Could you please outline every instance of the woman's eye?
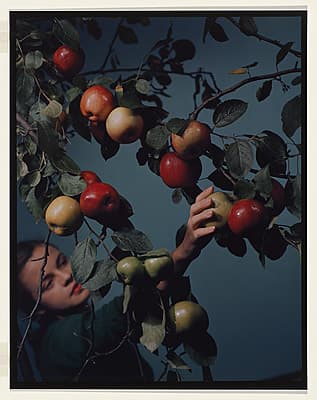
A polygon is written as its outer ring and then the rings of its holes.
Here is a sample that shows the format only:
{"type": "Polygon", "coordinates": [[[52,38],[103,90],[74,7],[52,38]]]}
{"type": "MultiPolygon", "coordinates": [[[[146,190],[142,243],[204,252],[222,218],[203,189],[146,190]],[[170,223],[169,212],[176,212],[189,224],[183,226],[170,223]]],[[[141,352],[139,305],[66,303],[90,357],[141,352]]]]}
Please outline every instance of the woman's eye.
{"type": "Polygon", "coordinates": [[[63,266],[67,264],[68,260],[66,256],[62,257],[61,257],[60,261],[59,266],[63,266]]]}
{"type": "Polygon", "coordinates": [[[52,287],[53,283],[53,281],[51,280],[46,280],[48,281],[44,281],[43,284],[42,288],[43,290],[47,290],[52,287]]]}

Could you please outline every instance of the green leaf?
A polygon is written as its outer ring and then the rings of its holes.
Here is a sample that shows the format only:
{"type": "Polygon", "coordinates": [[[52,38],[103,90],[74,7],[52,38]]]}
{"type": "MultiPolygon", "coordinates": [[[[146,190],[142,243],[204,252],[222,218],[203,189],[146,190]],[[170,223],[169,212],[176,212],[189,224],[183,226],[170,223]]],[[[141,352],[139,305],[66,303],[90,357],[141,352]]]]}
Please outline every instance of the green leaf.
{"type": "Polygon", "coordinates": [[[182,135],[187,127],[190,121],[185,119],[177,118],[173,118],[167,122],[166,126],[169,131],[173,133],[178,135],[182,135]]]}
{"type": "Polygon", "coordinates": [[[218,105],[213,114],[213,122],[216,127],[220,128],[231,124],[241,117],[246,111],[248,107],[248,103],[241,100],[235,99],[231,99],[233,100],[228,100],[218,105]]]}
{"type": "Polygon", "coordinates": [[[32,96],[34,92],[35,84],[34,77],[24,69],[18,69],[17,72],[16,88],[17,92],[16,91],[17,98],[21,103],[25,103],[29,101],[32,96]]]}
{"type": "Polygon", "coordinates": [[[57,172],[55,168],[52,165],[49,159],[48,161],[47,159],[46,164],[44,170],[42,172],[42,176],[44,177],[48,177],[52,175],[57,172]]]}
{"type": "Polygon", "coordinates": [[[24,183],[28,184],[31,187],[36,187],[39,183],[41,180],[41,173],[39,170],[35,170],[30,172],[24,177],[24,183]]]}
{"type": "Polygon", "coordinates": [[[80,38],[79,33],[75,27],[67,20],[60,20],[56,18],[55,19],[53,27],[53,33],[58,40],[63,43],[69,46],[75,50],[79,50],[80,44],[80,38]]]}
{"type": "Polygon", "coordinates": [[[288,42],[280,49],[276,56],[276,65],[277,65],[284,59],[291,49],[292,46],[294,42],[288,42]]]}
{"type": "Polygon", "coordinates": [[[143,105],[140,99],[136,93],[124,93],[118,100],[119,105],[123,107],[126,107],[132,109],[136,109],[142,107],[143,105]]]}
{"type": "Polygon", "coordinates": [[[91,140],[91,134],[88,125],[88,120],[81,114],[80,109],[80,102],[81,98],[82,97],[78,96],[69,104],[69,111],[71,118],[72,124],[76,132],[82,137],[86,140],[90,142],[91,140]]]}
{"type": "Polygon", "coordinates": [[[238,178],[246,176],[249,172],[252,166],[253,160],[253,151],[252,147],[248,141],[239,139],[229,145],[225,153],[225,159],[231,174],[235,177],[238,178]]]}
{"type": "Polygon", "coordinates": [[[82,91],[79,87],[74,86],[67,90],[67,92],[65,94],[66,98],[68,102],[69,103],[70,103],[76,99],[77,97],[81,95],[82,91]]]}
{"type": "Polygon", "coordinates": [[[137,91],[142,94],[146,94],[145,95],[149,94],[151,90],[150,83],[150,82],[144,79],[138,79],[135,86],[137,91]]]}
{"type": "Polygon", "coordinates": [[[138,39],[133,29],[129,27],[123,26],[125,25],[120,25],[118,29],[118,34],[119,38],[123,43],[128,44],[133,44],[138,42],[138,39]]]}
{"type": "Polygon", "coordinates": [[[18,180],[28,174],[29,171],[28,168],[27,164],[21,159],[17,158],[17,180],[18,180]]]}
{"type": "Polygon", "coordinates": [[[49,118],[54,119],[58,118],[62,112],[63,108],[62,104],[55,100],[53,100],[49,102],[49,103],[42,111],[42,112],[45,116],[49,118]]]}
{"type": "Polygon", "coordinates": [[[270,131],[266,130],[262,132],[264,135],[259,135],[255,138],[254,142],[257,148],[256,153],[256,159],[260,167],[262,168],[269,164],[270,168],[270,174],[273,176],[285,173],[286,169],[287,148],[286,144],[280,136],[270,131]]]}
{"type": "Polygon", "coordinates": [[[286,202],[286,206],[289,211],[294,215],[299,218],[301,218],[302,204],[302,194],[301,179],[301,175],[297,175],[296,177],[289,177],[285,187],[286,202]]]}
{"type": "Polygon", "coordinates": [[[65,154],[64,154],[59,158],[57,158],[51,157],[50,160],[54,168],[55,168],[62,173],[67,172],[74,174],[79,174],[81,170],[80,169],[80,168],[70,157],[65,154]]]}
{"type": "Polygon", "coordinates": [[[127,311],[130,303],[137,293],[138,293],[139,289],[137,286],[128,285],[124,285],[123,305],[123,313],[124,315],[127,311]]]}
{"type": "Polygon", "coordinates": [[[134,253],[139,254],[145,253],[153,249],[153,246],[149,238],[142,232],[138,230],[134,229],[124,229],[113,232],[111,237],[114,242],[121,250],[126,251],[130,251],[134,253]]]}
{"type": "Polygon", "coordinates": [[[186,364],[182,358],[173,351],[169,351],[166,356],[166,358],[169,364],[172,368],[184,370],[189,370],[191,373],[191,368],[186,364]]]}
{"type": "Polygon", "coordinates": [[[263,83],[263,85],[257,90],[256,95],[257,99],[259,102],[264,100],[271,94],[272,86],[272,80],[268,80],[263,83]]]}
{"type": "Polygon", "coordinates": [[[95,264],[90,276],[83,284],[83,287],[91,291],[95,291],[100,289],[112,283],[113,281],[118,279],[116,268],[116,262],[111,259],[106,260],[98,261],[95,264]]]}
{"type": "Polygon", "coordinates": [[[283,130],[288,137],[292,137],[295,133],[297,129],[301,126],[301,96],[296,96],[285,104],[282,110],[281,116],[282,122],[282,126],[283,130]]]}
{"type": "Polygon", "coordinates": [[[194,335],[190,338],[184,340],[184,349],[190,358],[197,364],[201,366],[206,366],[214,364],[215,360],[217,356],[217,346],[215,340],[206,332],[201,332],[201,333],[194,335]]]}
{"type": "Polygon", "coordinates": [[[23,142],[28,154],[32,156],[34,156],[36,154],[37,150],[37,145],[33,139],[30,135],[28,135],[24,137],[24,142],[23,142]]]}
{"type": "Polygon", "coordinates": [[[210,26],[209,31],[210,35],[217,41],[220,42],[224,42],[229,40],[229,39],[221,25],[215,22],[210,26]]]}
{"type": "Polygon", "coordinates": [[[255,185],[251,182],[241,179],[243,180],[239,180],[234,186],[234,190],[233,191],[236,196],[240,199],[249,198],[249,199],[253,199],[256,193],[255,189],[255,185]]]}
{"type": "Polygon", "coordinates": [[[205,43],[208,32],[209,34],[210,29],[214,23],[216,21],[217,17],[211,16],[207,16],[205,19],[204,29],[203,34],[203,43],[205,43]]]}
{"type": "Polygon", "coordinates": [[[106,87],[106,88],[110,88],[111,84],[113,84],[113,79],[110,77],[103,75],[96,77],[90,81],[89,80],[88,86],[99,85],[106,87]]]}
{"type": "Polygon", "coordinates": [[[139,340],[151,353],[157,350],[162,343],[165,337],[165,327],[166,321],[165,310],[161,300],[160,305],[154,304],[150,301],[151,307],[148,307],[147,312],[143,319],[141,323],[142,329],[142,335],[139,340]]]}
{"type": "Polygon", "coordinates": [[[169,130],[164,126],[160,125],[158,125],[153,128],[147,131],[146,134],[145,139],[146,145],[155,150],[160,150],[164,148],[168,142],[168,137],[169,139],[170,134],[169,130]]]}
{"type": "Polygon", "coordinates": [[[28,192],[25,199],[25,203],[28,210],[32,215],[34,219],[36,224],[39,223],[44,216],[44,213],[41,202],[36,196],[35,193],[35,187],[32,187],[28,192]]]}
{"type": "Polygon", "coordinates": [[[97,248],[95,243],[89,236],[87,238],[77,244],[70,259],[71,263],[72,271],[74,278],[77,282],[81,284],[86,282],[91,275],[95,265],[97,252],[97,248]]]}
{"type": "Polygon", "coordinates": [[[302,78],[300,74],[299,76],[298,76],[292,80],[291,84],[294,86],[301,84],[302,80],[302,78]]]}
{"type": "Polygon", "coordinates": [[[78,195],[84,191],[82,190],[85,190],[87,186],[86,182],[78,175],[75,176],[70,174],[66,172],[65,172],[61,174],[59,179],[57,183],[60,189],[64,195],[70,196],[74,196],[78,195]]]}
{"type": "Polygon", "coordinates": [[[176,40],[172,43],[172,47],[175,53],[175,59],[179,62],[183,62],[183,61],[192,59],[195,56],[196,50],[195,46],[192,41],[186,39],[182,39],[180,40],[176,40]]]}
{"type": "Polygon", "coordinates": [[[43,55],[41,51],[37,50],[33,51],[32,51],[26,54],[25,59],[25,64],[26,68],[31,69],[35,69],[35,70],[41,67],[43,63],[43,55]]]}
{"type": "Polygon", "coordinates": [[[258,29],[254,20],[253,17],[249,16],[241,16],[239,19],[239,26],[241,31],[248,36],[257,34],[258,29]]]}
{"type": "Polygon", "coordinates": [[[255,187],[258,192],[265,198],[271,197],[270,196],[272,189],[272,182],[271,178],[269,165],[268,165],[263,168],[255,175],[253,179],[255,183],[255,187]]]}
{"type": "Polygon", "coordinates": [[[59,146],[59,140],[58,136],[50,124],[46,122],[42,121],[37,123],[38,132],[39,144],[40,149],[46,153],[49,157],[56,158],[60,157],[64,154],[64,150],[59,146]]]}
{"type": "Polygon", "coordinates": [[[49,124],[50,123],[49,119],[45,116],[43,112],[46,107],[46,103],[45,103],[41,101],[36,101],[31,107],[29,111],[28,121],[31,123],[38,122],[45,123],[49,124]]]}
{"type": "Polygon", "coordinates": [[[110,139],[111,138],[107,135],[105,135],[105,143],[103,143],[100,147],[101,154],[105,161],[111,158],[118,153],[118,152],[120,148],[120,144],[110,139]]]}

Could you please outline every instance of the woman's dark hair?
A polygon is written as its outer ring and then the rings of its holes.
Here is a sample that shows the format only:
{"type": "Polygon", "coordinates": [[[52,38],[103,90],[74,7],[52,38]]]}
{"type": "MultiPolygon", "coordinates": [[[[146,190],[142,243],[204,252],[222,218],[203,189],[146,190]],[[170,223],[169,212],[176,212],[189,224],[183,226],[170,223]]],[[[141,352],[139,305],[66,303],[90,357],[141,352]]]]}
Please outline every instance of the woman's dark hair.
{"type": "Polygon", "coordinates": [[[16,269],[17,291],[17,304],[19,308],[28,313],[31,311],[35,303],[34,299],[31,295],[23,286],[20,281],[18,277],[25,265],[32,255],[34,250],[38,246],[44,245],[43,241],[39,240],[29,240],[27,241],[22,241],[17,244],[16,259],[16,269]]]}

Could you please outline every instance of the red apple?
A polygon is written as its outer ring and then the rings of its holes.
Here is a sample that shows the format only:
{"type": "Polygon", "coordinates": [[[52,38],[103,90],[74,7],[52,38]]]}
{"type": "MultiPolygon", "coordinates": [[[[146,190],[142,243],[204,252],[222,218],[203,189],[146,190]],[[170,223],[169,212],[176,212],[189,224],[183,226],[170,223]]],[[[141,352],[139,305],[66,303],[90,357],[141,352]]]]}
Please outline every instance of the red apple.
{"type": "Polygon", "coordinates": [[[230,229],[233,233],[237,235],[244,236],[250,234],[255,229],[261,228],[265,226],[268,222],[268,211],[266,207],[259,201],[252,199],[241,199],[234,203],[230,211],[227,222],[230,229]]]}
{"type": "Polygon", "coordinates": [[[97,175],[95,172],[87,170],[83,170],[85,171],[81,171],[80,175],[85,181],[87,185],[89,185],[96,182],[101,182],[101,180],[97,175]]]}
{"type": "Polygon", "coordinates": [[[184,160],[177,156],[176,152],[169,152],[164,154],[160,162],[160,175],[162,179],[166,185],[172,188],[176,188],[189,187],[194,185],[200,177],[202,169],[202,165],[200,159],[198,158],[190,160],[184,160]]]}
{"type": "Polygon", "coordinates": [[[182,135],[178,135],[172,133],[171,138],[172,145],[175,151],[181,158],[186,159],[193,159],[198,157],[202,155],[211,143],[210,136],[210,129],[207,125],[202,123],[198,121],[190,121],[188,125],[182,135]]]}
{"type": "Polygon", "coordinates": [[[106,183],[102,182],[96,182],[89,185],[82,193],[80,197],[80,208],[83,214],[89,217],[98,221],[101,219],[103,220],[108,217],[111,217],[118,209],[120,205],[120,199],[119,194],[114,187],[106,183]]]}
{"type": "Polygon", "coordinates": [[[88,118],[90,121],[97,122],[105,121],[108,116],[114,107],[114,98],[112,94],[108,89],[103,86],[99,85],[94,85],[86,89],[81,98],[80,105],[80,109],[83,116],[88,118]]]}
{"type": "Polygon", "coordinates": [[[66,45],[62,45],[54,52],[53,57],[53,62],[56,68],[60,73],[69,78],[79,73],[82,68],[84,64],[85,58],[83,50],[81,49],[77,51],[66,45]]]}

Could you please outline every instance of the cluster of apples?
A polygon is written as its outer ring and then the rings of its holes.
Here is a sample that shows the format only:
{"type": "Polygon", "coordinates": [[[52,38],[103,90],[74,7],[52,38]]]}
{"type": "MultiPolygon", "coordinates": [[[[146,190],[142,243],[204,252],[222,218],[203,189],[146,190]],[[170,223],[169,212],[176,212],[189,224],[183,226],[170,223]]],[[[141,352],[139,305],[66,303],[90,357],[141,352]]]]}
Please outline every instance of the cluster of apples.
{"type": "Polygon", "coordinates": [[[138,114],[130,108],[117,106],[112,92],[103,86],[99,85],[93,85],[85,90],[81,98],[80,105],[80,110],[83,116],[87,118],[90,122],[90,129],[93,136],[100,144],[104,144],[106,136],[107,135],[114,141],[120,144],[124,144],[133,143],[141,137],[144,129],[144,121],[141,115],[138,114]]]}
{"type": "MultiPolygon", "coordinates": [[[[146,284],[150,280],[155,286],[161,281],[170,278],[173,273],[173,260],[167,249],[156,249],[154,253],[150,252],[148,255],[134,256],[128,256],[120,260],[117,264],[117,272],[119,276],[124,284],[136,287],[141,287],[146,284]]],[[[167,321],[169,328],[171,334],[180,336],[193,331],[206,331],[209,325],[208,314],[202,306],[195,302],[188,300],[181,300],[170,306],[167,313],[167,321]]]]}
{"type": "MultiPolygon", "coordinates": [[[[90,122],[90,130],[95,139],[101,144],[105,144],[105,136],[108,134],[111,139],[118,143],[123,144],[131,143],[139,139],[143,132],[144,126],[143,118],[132,110],[126,107],[116,107],[115,99],[110,90],[100,85],[93,85],[85,90],[81,98],[80,105],[80,110],[83,116],[87,118],[90,122]]],[[[66,45],[62,45],[53,53],[53,63],[58,72],[69,79],[79,73],[83,67],[85,60],[85,56],[82,49],[76,50],[66,45]]]]}
{"type": "Polygon", "coordinates": [[[210,135],[211,131],[208,125],[196,120],[192,120],[188,124],[181,136],[172,132],[171,137],[171,142],[173,151],[165,153],[161,159],[160,164],[160,175],[164,183],[171,188],[184,188],[193,186],[198,180],[202,171],[202,165],[199,157],[206,151],[211,142],[210,135]]]}
{"type": "Polygon", "coordinates": [[[88,217],[95,220],[104,226],[114,227],[124,216],[124,210],[121,203],[120,196],[117,190],[111,185],[102,181],[93,171],[82,171],[81,176],[85,181],[87,185],[86,189],[80,195],[79,200],[69,196],[59,196],[52,201],[47,208],[45,214],[45,220],[50,230],[56,234],[62,236],[67,236],[72,234],[78,230],[82,225],[84,216],[88,217]]]}
{"type": "Polygon", "coordinates": [[[149,279],[155,284],[162,280],[166,279],[172,275],[173,271],[173,260],[167,249],[157,249],[155,253],[151,253],[147,256],[145,255],[137,257],[138,256],[128,256],[120,260],[117,264],[117,272],[123,282],[127,285],[139,286],[149,279]]]}
{"type": "Polygon", "coordinates": [[[280,214],[285,207],[285,191],[283,186],[275,179],[271,179],[272,185],[271,198],[272,196],[272,207],[266,207],[264,202],[260,199],[236,199],[234,195],[223,192],[215,192],[210,195],[213,201],[213,217],[204,225],[208,226],[212,225],[221,230],[226,224],[234,234],[241,236],[247,236],[255,232],[255,230],[260,230],[266,227],[272,219],[280,214]]]}

